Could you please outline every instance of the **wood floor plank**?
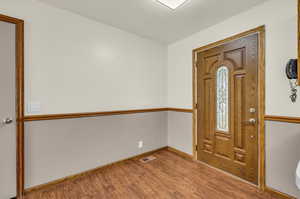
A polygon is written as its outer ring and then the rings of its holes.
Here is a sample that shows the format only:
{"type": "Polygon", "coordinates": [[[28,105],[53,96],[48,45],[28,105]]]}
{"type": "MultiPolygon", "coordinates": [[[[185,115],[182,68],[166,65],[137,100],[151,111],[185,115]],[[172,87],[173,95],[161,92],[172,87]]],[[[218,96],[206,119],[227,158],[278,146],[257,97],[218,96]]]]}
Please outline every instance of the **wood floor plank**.
{"type": "Polygon", "coordinates": [[[153,154],[157,159],[147,163],[143,163],[136,159],[130,160],[109,166],[95,172],[89,175],[80,177],[54,185],[45,189],[33,192],[26,195],[25,199],[186,199],[274,199],[268,193],[264,193],[255,187],[207,166],[194,161],[183,158],[172,152],[166,150],[162,150],[153,154]]]}

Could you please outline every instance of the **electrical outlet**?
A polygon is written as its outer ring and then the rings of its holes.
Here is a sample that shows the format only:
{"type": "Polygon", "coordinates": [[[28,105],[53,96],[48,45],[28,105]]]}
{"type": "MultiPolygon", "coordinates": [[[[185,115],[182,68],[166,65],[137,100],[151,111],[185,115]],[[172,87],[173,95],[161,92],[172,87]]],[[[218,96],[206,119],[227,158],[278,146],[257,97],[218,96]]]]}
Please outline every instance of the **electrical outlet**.
{"type": "Polygon", "coordinates": [[[139,141],[138,144],[138,148],[143,148],[143,141],[139,141]]]}

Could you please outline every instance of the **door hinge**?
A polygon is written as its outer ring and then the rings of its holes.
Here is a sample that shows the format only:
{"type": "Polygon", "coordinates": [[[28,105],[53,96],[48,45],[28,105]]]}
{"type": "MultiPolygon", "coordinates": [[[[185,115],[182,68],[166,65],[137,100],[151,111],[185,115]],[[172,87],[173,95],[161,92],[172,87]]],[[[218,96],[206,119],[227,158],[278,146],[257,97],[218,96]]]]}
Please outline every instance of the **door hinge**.
{"type": "Polygon", "coordinates": [[[198,68],[199,64],[199,62],[197,61],[195,61],[194,65],[196,69],[198,68]]]}
{"type": "Polygon", "coordinates": [[[198,103],[195,103],[195,109],[198,109],[198,103]]]}
{"type": "Polygon", "coordinates": [[[195,63],[196,63],[198,59],[197,58],[197,53],[194,53],[194,59],[195,63]]]}
{"type": "Polygon", "coordinates": [[[198,151],[198,145],[195,145],[195,151],[198,151]]]}

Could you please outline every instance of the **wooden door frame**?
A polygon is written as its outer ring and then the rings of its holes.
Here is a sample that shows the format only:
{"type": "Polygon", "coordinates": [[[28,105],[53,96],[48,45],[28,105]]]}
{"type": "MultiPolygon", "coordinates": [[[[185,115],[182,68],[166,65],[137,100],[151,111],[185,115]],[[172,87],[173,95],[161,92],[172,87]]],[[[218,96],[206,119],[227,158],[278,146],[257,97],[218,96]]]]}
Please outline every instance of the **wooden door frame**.
{"type": "Polygon", "coordinates": [[[16,101],[15,99],[16,105],[16,180],[17,184],[16,186],[17,198],[20,199],[23,197],[24,189],[24,22],[23,20],[7,16],[0,14],[0,21],[11,23],[16,25],[16,70],[15,74],[16,84],[16,101]]]}
{"type": "Polygon", "coordinates": [[[193,156],[195,160],[198,160],[197,148],[198,136],[197,132],[198,128],[197,123],[197,108],[198,104],[197,100],[197,66],[198,64],[196,58],[197,58],[196,54],[203,51],[219,46],[238,39],[254,34],[258,33],[259,38],[258,39],[259,42],[258,47],[258,108],[258,139],[259,147],[258,145],[259,152],[258,157],[259,155],[258,162],[259,170],[258,177],[259,175],[258,185],[261,190],[264,190],[266,186],[265,181],[265,126],[264,122],[265,108],[265,25],[258,27],[236,35],[227,38],[204,46],[193,50],[193,64],[192,68],[193,80],[193,137],[193,156]]]}

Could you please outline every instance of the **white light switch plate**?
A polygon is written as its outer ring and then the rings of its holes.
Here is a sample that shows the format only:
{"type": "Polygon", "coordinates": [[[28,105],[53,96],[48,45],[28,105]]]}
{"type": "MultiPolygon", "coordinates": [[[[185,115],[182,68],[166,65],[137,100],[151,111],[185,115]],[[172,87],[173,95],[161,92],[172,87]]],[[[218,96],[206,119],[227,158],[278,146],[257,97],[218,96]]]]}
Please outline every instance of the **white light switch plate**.
{"type": "Polygon", "coordinates": [[[28,112],[31,113],[40,113],[41,111],[41,103],[39,102],[32,102],[28,103],[28,112]]]}
{"type": "Polygon", "coordinates": [[[143,148],[143,141],[139,141],[138,144],[138,148],[143,148]]]}

